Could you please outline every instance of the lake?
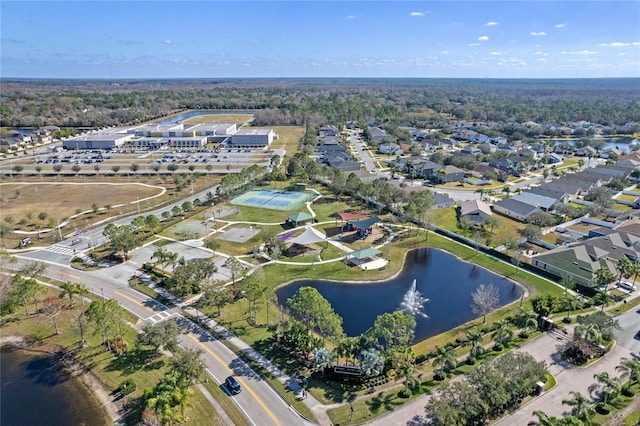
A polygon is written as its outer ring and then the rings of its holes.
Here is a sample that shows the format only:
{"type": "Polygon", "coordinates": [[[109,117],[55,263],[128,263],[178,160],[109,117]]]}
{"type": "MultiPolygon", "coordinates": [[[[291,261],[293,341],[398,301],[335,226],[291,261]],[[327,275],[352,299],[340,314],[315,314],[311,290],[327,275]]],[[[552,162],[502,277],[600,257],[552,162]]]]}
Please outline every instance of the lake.
{"type": "Polygon", "coordinates": [[[472,293],[481,284],[493,284],[498,288],[501,306],[517,300],[521,295],[521,288],[512,281],[460,259],[446,252],[436,249],[425,248],[411,251],[407,255],[403,271],[395,278],[380,283],[359,283],[355,284],[316,280],[300,280],[280,288],[276,292],[279,302],[286,307],[286,302],[301,286],[314,286],[331,304],[336,312],[344,319],[343,326],[347,336],[357,336],[372,326],[377,316],[386,312],[390,313],[399,309],[405,295],[410,289],[414,279],[416,280],[416,289],[429,300],[423,304],[423,310],[429,317],[416,316],[416,328],[414,344],[479,317],[471,311],[472,293]]]}
{"type": "Polygon", "coordinates": [[[0,367],[0,398],[2,405],[0,412],[0,425],[5,426],[28,426],[32,425],[63,426],[97,426],[110,424],[102,408],[79,379],[71,379],[57,368],[48,355],[17,349],[1,348],[0,353],[1,360],[0,367]]]}

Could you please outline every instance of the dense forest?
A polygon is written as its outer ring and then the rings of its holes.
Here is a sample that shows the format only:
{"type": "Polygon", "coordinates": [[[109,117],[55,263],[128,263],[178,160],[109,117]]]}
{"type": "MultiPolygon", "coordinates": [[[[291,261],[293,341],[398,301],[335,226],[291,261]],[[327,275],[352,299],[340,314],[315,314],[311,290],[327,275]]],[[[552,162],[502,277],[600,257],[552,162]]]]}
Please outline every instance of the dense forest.
{"type": "Polygon", "coordinates": [[[562,124],[583,120],[613,127],[640,121],[640,79],[624,79],[518,80],[465,79],[248,79],[196,80],[36,80],[19,79],[3,80],[0,97],[0,125],[4,127],[36,127],[47,125],[66,127],[97,127],[138,123],[183,109],[256,110],[256,124],[283,125],[313,122],[318,124],[373,120],[381,122],[432,122],[455,120],[508,123],[529,121],[562,124]]]}

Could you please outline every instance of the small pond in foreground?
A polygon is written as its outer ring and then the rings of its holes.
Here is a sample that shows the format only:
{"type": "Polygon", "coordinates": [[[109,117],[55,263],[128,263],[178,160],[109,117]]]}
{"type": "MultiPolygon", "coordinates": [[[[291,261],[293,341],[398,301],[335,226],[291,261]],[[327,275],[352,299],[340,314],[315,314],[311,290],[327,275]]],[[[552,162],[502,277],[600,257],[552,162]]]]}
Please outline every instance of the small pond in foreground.
{"type": "Polygon", "coordinates": [[[429,317],[416,316],[416,330],[414,342],[418,342],[443,332],[478,317],[471,309],[473,291],[481,284],[494,284],[499,290],[499,302],[501,306],[517,300],[521,295],[521,288],[509,280],[487,270],[464,261],[446,252],[435,249],[424,248],[411,251],[407,254],[404,269],[397,277],[383,282],[369,283],[345,283],[316,280],[300,280],[280,288],[276,292],[279,302],[286,306],[286,302],[301,286],[314,286],[331,304],[336,312],[344,319],[343,326],[347,336],[356,336],[370,328],[379,314],[399,310],[404,297],[410,289],[415,278],[416,289],[429,300],[423,304],[423,310],[429,317]]]}
{"type": "Polygon", "coordinates": [[[2,361],[0,365],[1,390],[0,395],[2,406],[0,413],[0,422],[3,426],[54,425],[67,426],[98,426],[111,424],[101,406],[79,379],[70,377],[59,369],[49,355],[16,349],[2,348],[0,354],[2,361]]]}

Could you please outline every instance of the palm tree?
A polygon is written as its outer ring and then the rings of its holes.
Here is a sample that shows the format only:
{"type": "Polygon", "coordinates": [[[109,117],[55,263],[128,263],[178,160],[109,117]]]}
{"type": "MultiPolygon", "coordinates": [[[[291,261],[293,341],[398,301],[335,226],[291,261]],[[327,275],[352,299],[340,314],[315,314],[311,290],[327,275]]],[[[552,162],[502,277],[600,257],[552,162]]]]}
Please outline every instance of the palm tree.
{"type": "Polygon", "coordinates": [[[633,266],[632,262],[625,256],[621,258],[616,262],[616,268],[618,275],[617,282],[621,282],[623,277],[628,278],[633,274],[632,270],[633,266]]]}
{"type": "Polygon", "coordinates": [[[151,259],[155,259],[164,267],[165,261],[166,263],[168,251],[162,247],[160,247],[154,251],[151,257],[151,259]]]}
{"type": "Polygon", "coordinates": [[[633,358],[621,358],[620,363],[615,369],[621,372],[621,379],[628,379],[626,386],[628,389],[633,382],[638,382],[640,378],[640,360],[633,358]]]}
{"type": "Polygon", "coordinates": [[[457,361],[455,351],[453,347],[448,345],[436,346],[436,352],[434,360],[432,362],[433,367],[439,367],[439,372],[444,374],[445,376],[448,371],[457,367],[457,361]]]}
{"type": "Polygon", "coordinates": [[[81,303],[84,308],[84,297],[89,291],[88,287],[84,284],[80,283],[76,283],[76,290],[81,299],[81,303]]]}
{"type": "Polygon", "coordinates": [[[384,365],[384,358],[379,350],[372,348],[361,350],[361,352],[358,355],[358,360],[362,373],[366,377],[371,377],[376,376],[382,373],[384,365]]]}
{"type": "Polygon", "coordinates": [[[526,331],[538,325],[538,316],[533,310],[529,310],[521,308],[516,317],[516,323],[526,331]]]}
{"type": "Polygon", "coordinates": [[[469,331],[466,335],[467,340],[466,344],[471,346],[469,354],[469,360],[473,360],[482,353],[484,349],[482,345],[482,334],[478,331],[469,331]]]}
{"type": "Polygon", "coordinates": [[[592,406],[591,401],[584,396],[580,392],[574,391],[570,391],[569,394],[573,397],[568,400],[562,400],[562,405],[567,405],[573,407],[572,411],[572,415],[576,417],[586,423],[589,423],[590,419],[595,415],[595,411],[592,406]]]}
{"type": "Polygon", "coordinates": [[[600,287],[604,286],[606,291],[608,289],[608,285],[615,281],[616,279],[615,275],[606,267],[600,267],[593,275],[593,281],[596,287],[600,287]]]}
{"type": "Polygon", "coordinates": [[[613,399],[621,389],[621,384],[619,378],[610,376],[608,372],[603,372],[601,373],[597,373],[593,376],[597,383],[592,384],[588,389],[592,392],[599,390],[604,403],[606,404],[611,396],[613,399]]]}
{"type": "Polygon", "coordinates": [[[630,275],[634,276],[633,277],[633,285],[635,285],[638,275],[640,275],[640,262],[634,262],[636,263],[632,263],[630,270],[630,275]]]}
{"type": "Polygon", "coordinates": [[[323,376],[327,368],[331,368],[334,364],[336,359],[336,355],[334,351],[326,348],[316,348],[313,352],[314,368],[318,371],[322,372],[323,376]]]}
{"type": "Polygon", "coordinates": [[[565,297],[568,291],[568,290],[572,290],[575,286],[576,285],[575,281],[571,276],[564,274],[563,275],[560,282],[560,283],[564,288],[564,293],[565,297]]]}
{"type": "Polygon", "coordinates": [[[494,322],[495,328],[493,334],[494,341],[497,345],[501,345],[509,339],[513,334],[513,330],[509,321],[505,319],[494,322]]]}
{"type": "Polygon", "coordinates": [[[569,317],[581,304],[581,302],[575,298],[571,296],[567,296],[569,297],[566,297],[562,300],[563,304],[563,308],[566,308],[567,310],[566,318],[570,318],[569,317]]]}
{"type": "Polygon", "coordinates": [[[600,291],[595,295],[594,300],[596,304],[601,304],[601,311],[603,311],[606,306],[613,300],[614,300],[614,296],[605,289],[604,289],[600,291]]]}
{"type": "Polygon", "coordinates": [[[582,338],[591,343],[598,343],[602,335],[600,328],[597,324],[593,323],[586,324],[581,324],[575,327],[574,333],[577,338],[582,338]]]}
{"type": "Polygon", "coordinates": [[[70,305],[73,305],[73,295],[78,293],[78,289],[77,285],[67,281],[68,282],[64,283],[59,286],[62,291],[61,292],[59,296],[61,298],[65,297],[67,294],[70,300],[70,305]]]}
{"type": "Polygon", "coordinates": [[[528,423],[528,426],[558,426],[558,418],[552,417],[541,411],[533,411],[533,415],[537,417],[539,421],[532,421],[528,423]]]}

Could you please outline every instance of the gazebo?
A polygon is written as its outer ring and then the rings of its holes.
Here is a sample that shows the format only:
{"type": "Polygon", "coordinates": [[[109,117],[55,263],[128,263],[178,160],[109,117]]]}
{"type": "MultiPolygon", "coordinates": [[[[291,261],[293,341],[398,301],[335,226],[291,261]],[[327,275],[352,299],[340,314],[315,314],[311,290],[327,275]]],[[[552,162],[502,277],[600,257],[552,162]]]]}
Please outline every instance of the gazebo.
{"type": "MultiPolygon", "coordinates": [[[[326,237],[321,233],[312,227],[307,224],[305,231],[300,235],[296,237],[289,240],[291,244],[290,248],[296,245],[302,246],[306,248],[312,244],[324,241],[326,237]]],[[[297,252],[295,249],[293,254],[302,254],[297,252]]]]}
{"type": "Polygon", "coordinates": [[[364,270],[379,269],[384,268],[388,264],[388,260],[376,257],[382,253],[379,249],[372,247],[361,249],[349,253],[349,261],[355,265],[357,265],[364,270]]]}
{"type": "Polygon", "coordinates": [[[304,212],[297,212],[287,217],[286,221],[292,225],[296,227],[307,222],[308,221],[315,219],[314,218],[311,214],[304,212]]]}

